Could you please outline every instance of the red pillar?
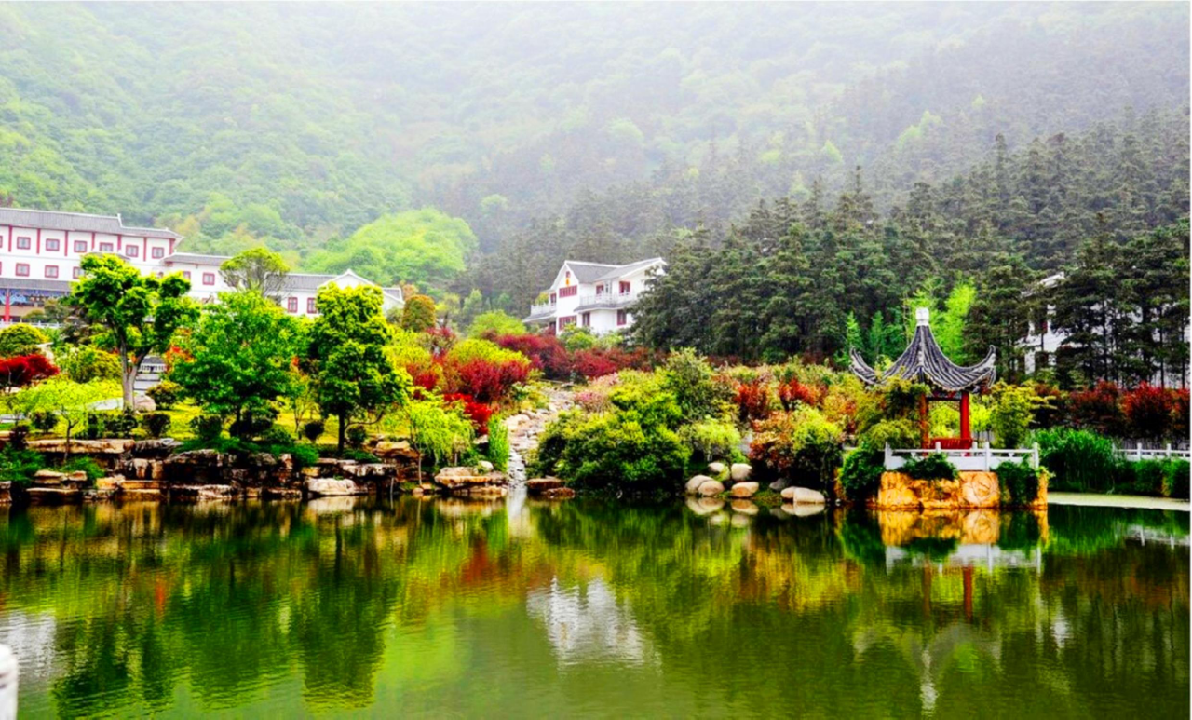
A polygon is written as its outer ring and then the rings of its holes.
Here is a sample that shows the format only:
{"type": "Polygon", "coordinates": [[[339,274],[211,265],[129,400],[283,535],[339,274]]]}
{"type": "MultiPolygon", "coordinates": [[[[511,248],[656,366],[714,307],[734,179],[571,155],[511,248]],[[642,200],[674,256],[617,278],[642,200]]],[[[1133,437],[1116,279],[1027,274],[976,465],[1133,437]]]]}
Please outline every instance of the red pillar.
{"type": "Polygon", "coordinates": [[[967,391],[962,393],[960,404],[960,437],[962,441],[971,442],[970,421],[970,395],[967,391]]]}

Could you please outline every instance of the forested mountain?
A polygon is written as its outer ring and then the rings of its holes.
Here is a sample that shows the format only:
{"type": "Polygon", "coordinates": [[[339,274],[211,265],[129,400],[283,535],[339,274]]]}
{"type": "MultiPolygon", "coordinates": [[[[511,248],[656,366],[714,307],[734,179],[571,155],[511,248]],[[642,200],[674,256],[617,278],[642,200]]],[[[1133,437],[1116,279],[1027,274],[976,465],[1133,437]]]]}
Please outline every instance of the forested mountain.
{"type": "MultiPolygon", "coordinates": [[[[940,186],[988,156],[998,134],[1015,157],[1059,134],[1082,135],[1104,120],[1128,126],[1155,109],[1179,115],[1188,100],[1188,8],[1180,4],[853,4],[213,5],[189,4],[6,4],[0,9],[0,191],[18,206],[120,212],[131,221],[169,223],[187,235],[190,247],[222,250],[262,241],[301,257],[390,213],[432,206],[468,221],[482,251],[509,250],[522,237],[567,221],[582,227],[575,253],[591,248],[610,232],[636,242],[672,227],[702,222],[717,235],[762,197],[807,198],[820,190],[832,197],[848,186],[858,164],[878,212],[903,204],[917,181],[940,186]]],[[[1159,137],[1139,130],[1139,143],[1159,137]]]]}

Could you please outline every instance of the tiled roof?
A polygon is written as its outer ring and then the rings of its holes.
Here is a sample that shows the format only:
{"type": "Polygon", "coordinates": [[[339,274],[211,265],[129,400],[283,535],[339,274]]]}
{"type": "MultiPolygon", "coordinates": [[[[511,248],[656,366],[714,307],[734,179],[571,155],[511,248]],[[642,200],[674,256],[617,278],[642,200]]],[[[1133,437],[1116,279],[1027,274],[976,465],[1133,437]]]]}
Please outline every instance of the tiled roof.
{"type": "Polygon", "coordinates": [[[926,384],[933,388],[952,393],[989,387],[996,381],[996,350],[991,346],[984,360],[972,366],[960,366],[945,356],[927,323],[927,318],[924,314],[916,328],[912,341],[900,356],[884,373],[879,374],[865,362],[855,348],[850,349],[850,368],[865,383],[871,385],[879,384],[891,378],[898,378],[926,384]]]}
{"type": "Polygon", "coordinates": [[[614,280],[638,269],[657,263],[663,262],[661,258],[653,258],[623,265],[605,264],[571,261],[565,263],[575,274],[577,281],[581,283],[589,283],[607,280],[614,280]]]}
{"type": "Polygon", "coordinates": [[[167,264],[174,263],[180,263],[202,265],[221,265],[226,261],[230,259],[230,256],[180,252],[175,252],[165,257],[162,262],[167,264]]]}
{"type": "Polygon", "coordinates": [[[177,238],[181,236],[167,229],[137,227],[124,225],[119,216],[55,211],[32,210],[11,208],[0,208],[0,225],[9,225],[68,231],[95,232],[142,237],[177,238]]]}
{"type": "Polygon", "coordinates": [[[71,290],[71,281],[63,280],[32,278],[1,278],[0,283],[0,305],[3,301],[2,293],[6,290],[15,291],[37,291],[69,294],[71,290]]]}

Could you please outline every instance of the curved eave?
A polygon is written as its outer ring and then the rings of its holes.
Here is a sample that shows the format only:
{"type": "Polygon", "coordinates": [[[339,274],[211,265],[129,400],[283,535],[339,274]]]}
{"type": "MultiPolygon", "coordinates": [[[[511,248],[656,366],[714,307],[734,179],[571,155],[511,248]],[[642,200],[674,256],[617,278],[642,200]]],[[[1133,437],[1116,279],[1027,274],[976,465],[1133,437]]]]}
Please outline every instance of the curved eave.
{"type": "Polygon", "coordinates": [[[885,373],[879,375],[862,360],[854,348],[850,353],[850,368],[865,384],[874,385],[892,378],[896,378],[923,383],[936,390],[952,393],[988,389],[996,380],[996,350],[991,347],[983,360],[971,366],[959,366],[945,356],[930,330],[927,326],[918,326],[911,343],[885,373]]]}

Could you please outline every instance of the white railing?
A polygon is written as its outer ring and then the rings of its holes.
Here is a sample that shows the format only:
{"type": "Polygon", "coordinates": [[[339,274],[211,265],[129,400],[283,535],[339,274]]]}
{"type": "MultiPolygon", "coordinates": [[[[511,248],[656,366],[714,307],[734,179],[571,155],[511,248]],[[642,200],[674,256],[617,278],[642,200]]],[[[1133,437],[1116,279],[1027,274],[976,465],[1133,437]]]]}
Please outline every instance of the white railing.
{"type": "Polygon", "coordinates": [[[578,298],[577,305],[577,310],[584,308],[597,307],[603,307],[616,308],[625,307],[636,303],[639,293],[635,292],[630,292],[626,293],[605,293],[582,296],[578,298]]]}
{"type": "Polygon", "coordinates": [[[557,306],[554,304],[537,304],[531,306],[530,318],[546,317],[554,312],[557,306]]]}
{"type": "Polygon", "coordinates": [[[981,445],[975,442],[970,449],[950,450],[941,449],[939,442],[934,449],[908,449],[892,450],[887,443],[885,450],[885,470],[896,470],[902,468],[909,460],[925,457],[932,454],[940,454],[945,456],[949,462],[959,470],[973,470],[987,471],[992,470],[1004,463],[1019,463],[1025,460],[1034,468],[1039,468],[1039,448],[1036,443],[1032,448],[1008,449],[992,449],[988,442],[981,445]]]}
{"type": "Polygon", "coordinates": [[[1165,449],[1144,449],[1142,443],[1137,443],[1134,449],[1124,446],[1118,450],[1126,459],[1136,461],[1147,459],[1178,458],[1185,459],[1192,459],[1192,452],[1185,450],[1173,450],[1173,445],[1169,443],[1165,449]]]}
{"type": "Polygon", "coordinates": [[[6,327],[16,325],[27,325],[35,327],[56,328],[61,327],[61,323],[56,321],[28,320],[24,320],[17,318],[13,318],[6,320],[0,317],[0,327],[6,327]]]}

